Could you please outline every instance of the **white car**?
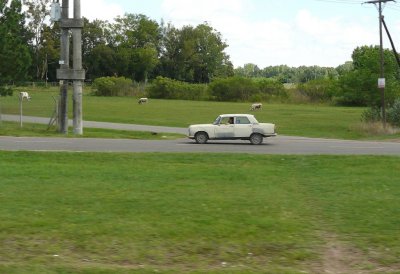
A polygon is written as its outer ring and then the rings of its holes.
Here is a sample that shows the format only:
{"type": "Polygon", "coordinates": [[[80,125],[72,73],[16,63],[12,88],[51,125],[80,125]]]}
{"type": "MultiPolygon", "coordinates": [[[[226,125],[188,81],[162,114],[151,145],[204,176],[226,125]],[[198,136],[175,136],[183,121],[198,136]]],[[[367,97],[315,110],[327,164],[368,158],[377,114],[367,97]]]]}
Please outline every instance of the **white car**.
{"type": "Polygon", "coordinates": [[[262,143],[264,137],[269,137],[276,136],[275,125],[271,123],[259,123],[253,115],[247,114],[220,114],[212,124],[198,124],[189,126],[188,138],[193,139],[199,144],[203,144],[210,140],[249,140],[253,144],[257,145],[262,143]]]}

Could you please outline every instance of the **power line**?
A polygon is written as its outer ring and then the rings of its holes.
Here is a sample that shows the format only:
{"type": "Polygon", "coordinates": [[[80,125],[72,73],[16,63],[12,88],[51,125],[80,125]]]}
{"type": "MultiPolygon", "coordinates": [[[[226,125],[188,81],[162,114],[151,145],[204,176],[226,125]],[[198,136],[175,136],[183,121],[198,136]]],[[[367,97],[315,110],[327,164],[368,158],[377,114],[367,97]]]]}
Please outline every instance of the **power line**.
{"type": "Polygon", "coordinates": [[[396,3],[389,3],[387,7],[387,9],[393,10],[396,11],[400,11],[400,6],[395,4],[396,3]]]}
{"type": "Polygon", "coordinates": [[[355,0],[354,1],[348,0],[315,0],[313,1],[322,2],[328,3],[341,4],[358,5],[360,5],[364,2],[355,0]]]}

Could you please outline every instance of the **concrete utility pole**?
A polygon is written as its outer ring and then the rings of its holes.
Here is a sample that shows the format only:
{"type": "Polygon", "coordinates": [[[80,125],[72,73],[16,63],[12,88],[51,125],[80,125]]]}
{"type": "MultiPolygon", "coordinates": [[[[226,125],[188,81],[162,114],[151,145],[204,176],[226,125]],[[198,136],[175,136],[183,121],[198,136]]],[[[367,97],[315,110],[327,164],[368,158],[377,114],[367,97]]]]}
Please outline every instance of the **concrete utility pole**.
{"type": "MultiPolygon", "coordinates": [[[[73,83],[73,130],[74,134],[81,135],[83,134],[82,113],[82,80],[74,80],[73,83]]],[[[73,70],[82,70],[82,28],[75,28],[72,30],[73,40],[73,70]]],[[[74,20],[81,20],[81,11],[80,0],[74,0],[74,20]]]]}
{"type": "MultiPolygon", "coordinates": [[[[69,13],[69,0],[62,0],[61,19],[61,33],[60,56],[60,70],[66,71],[69,70],[69,29],[64,27],[63,26],[62,22],[68,19],[69,13]]],[[[59,132],[63,134],[67,134],[68,132],[68,87],[68,81],[66,77],[59,77],[57,72],[57,78],[61,80],[60,83],[61,84],[60,89],[60,95],[59,118],[59,132]]]]}
{"type": "Polygon", "coordinates": [[[382,7],[382,3],[393,2],[395,1],[393,0],[376,0],[372,1],[369,1],[364,3],[371,4],[378,4],[379,18],[379,24],[380,46],[380,77],[378,80],[378,88],[380,89],[381,97],[381,98],[382,120],[384,128],[386,128],[386,120],[385,99],[385,84],[386,86],[384,75],[384,60],[383,41],[383,37],[382,28],[383,22],[382,7]]]}
{"type": "Polygon", "coordinates": [[[60,95],[59,122],[59,133],[68,134],[68,112],[67,108],[68,88],[69,81],[73,81],[74,92],[73,97],[73,122],[74,134],[83,134],[82,117],[82,82],[85,78],[85,72],[82,68],[81,34],[83,26],[83,20],[81,17],[81,9],[80,0],[74,0],[74,18],[69,20],[69,0],[62,0],[61,16],[60,25],[62,32],[61,36],[60,69],[57,70],[57,79],[61,80],[60,95]],[[69,51],[69,37],[70,29],[72,29],[73,39],[73,69],[70,68],[69,51]]]}

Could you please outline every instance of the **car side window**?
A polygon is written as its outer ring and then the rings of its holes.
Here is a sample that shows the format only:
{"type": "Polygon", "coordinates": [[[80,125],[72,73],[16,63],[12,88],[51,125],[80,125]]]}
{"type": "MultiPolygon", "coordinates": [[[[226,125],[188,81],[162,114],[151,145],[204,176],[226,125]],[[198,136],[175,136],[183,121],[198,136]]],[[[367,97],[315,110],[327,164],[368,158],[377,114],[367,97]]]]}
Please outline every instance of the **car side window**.
{"type": "Polygon", "coordinates": [[[220,122],[220,124],[233,124],[234,122],[234,118],[232,117],[223,117],[220,122]]]}
{"type": "Polygon", "coordinates": [[[236,120],[236,124],[250,124],[250,122],[248,118],[246,117],[237,117],[236,120]]]}

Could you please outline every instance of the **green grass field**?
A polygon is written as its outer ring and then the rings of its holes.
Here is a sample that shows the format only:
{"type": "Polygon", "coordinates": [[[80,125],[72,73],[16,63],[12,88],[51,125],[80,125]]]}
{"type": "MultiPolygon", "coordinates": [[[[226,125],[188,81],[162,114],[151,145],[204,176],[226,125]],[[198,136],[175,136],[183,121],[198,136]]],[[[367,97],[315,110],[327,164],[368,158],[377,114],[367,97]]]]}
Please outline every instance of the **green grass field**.
{"type": "Polygon", "coordinates": [[[52,153],[0,152],[0,273],[284,273],[364,273],[400,273],[398,259],[400,255],[400,187],[398,178],[400,167],[399,157],[339,156],[275,156],[211,154],[152,154],[52,153]]]}
{"type": "MultiPolygon", "coordinates": [[[[129,97],[99,97],[84,95],[84,120],[114,122],[182,127],[186,127],[190,124],[212,122],[216,116],[222,113],[249,113],[250,103],[206,102],[150,99],[150,103],[145,105],[138,105],[135,98],[129,97]]],[[[358,129],[363,108],[326,106],[320,105],[311,105],[272,104],[264,103],[263,109],[254,113],[260,122],[275,122],[279,134],[314,137],[350,139],[360,139],[371,138],[370,134],[358,129]]],[[[23,106],[25,115],[49,117],[53,114],[54,103],[52,97],[59,93],[55,87],[43,91],[39,89],[28,90],[33,99],[29,102],[24,102],[23,106]]],[[[6,114],[19,114],[19,104],[16,91],[14,96],[1,98],[2,112],[6,114]]],[[[399,138],[400,134],[389,136],[375,136],[372,138],[399,138]]],[[[89,91],[87,87],[86,94],[89,91]]],[[[70,99],[70,108],[72,103],[70,99]]]]}

